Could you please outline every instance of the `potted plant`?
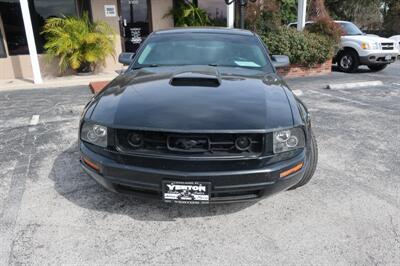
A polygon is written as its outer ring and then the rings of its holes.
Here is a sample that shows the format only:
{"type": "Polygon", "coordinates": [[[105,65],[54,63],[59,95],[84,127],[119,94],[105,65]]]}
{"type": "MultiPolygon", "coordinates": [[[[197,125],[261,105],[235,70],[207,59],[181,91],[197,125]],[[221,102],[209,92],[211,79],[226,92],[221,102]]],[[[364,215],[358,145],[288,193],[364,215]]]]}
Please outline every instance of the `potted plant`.
{"type": "Polygon", "coordinates": [[[60,73],[64,73],[69,68],[75,71],[79,74],[89,74],[93,72],[98,64],[105,64],[105,59],[110,55],[115,56],[115,52],[114,48],[115,42],[115,34],[112,28],[104,21],[91,22],[86,12],[80,17],[70,17],[50,18],[46,20],[42,33],[46,40],[44,47],[49,58],[57,60],[60,73]]]}

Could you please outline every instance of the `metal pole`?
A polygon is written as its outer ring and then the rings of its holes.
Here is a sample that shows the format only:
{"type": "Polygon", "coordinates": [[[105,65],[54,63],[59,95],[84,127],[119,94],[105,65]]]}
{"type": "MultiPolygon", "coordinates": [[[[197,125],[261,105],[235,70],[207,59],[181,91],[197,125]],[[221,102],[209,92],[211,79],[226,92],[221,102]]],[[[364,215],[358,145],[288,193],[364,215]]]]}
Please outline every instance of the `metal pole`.
{"type": "Polygon", "coordinates": [[[245,7],[244,9],[246,3],[245,0],[240,0],[239,6],[240,10],[240,28],[243,29],[244,29],[245,11],[244,13],[245,9],[245,7]]]}
{"type": "Polygon", "coordinates": [[[306,9],[307,1],[305,0],[298,0],[298,6],[297,23],[297,29],[298,31],[302,31],[304,29],[306,20],[306,9]]]}
{"type": "Polygon", "coordinates": [[[233,3],[229,4],[227,4],[227,27],[230,28],[234,28],[235,14],[235,4],[233,3]]]}
{"type": "Polygon", "coordinates": [[[34,35],[32,25],[28,2],[28,0],[20,0],[20,4],[22,13],[24,26],[27,40],[32,69],[34,81],[35,84],[39,84],[43,82],[40,70],[40,67],[37,53],[34,35]]]}

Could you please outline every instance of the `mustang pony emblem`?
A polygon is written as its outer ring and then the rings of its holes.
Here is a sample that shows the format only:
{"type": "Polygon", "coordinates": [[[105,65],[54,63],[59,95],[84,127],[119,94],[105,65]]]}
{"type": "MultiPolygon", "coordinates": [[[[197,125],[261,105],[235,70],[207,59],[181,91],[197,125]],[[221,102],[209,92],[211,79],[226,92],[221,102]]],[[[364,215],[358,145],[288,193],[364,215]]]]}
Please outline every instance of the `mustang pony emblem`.
{"type": "Polygon", "coordinates": [[[189,150],[193,148],[202,148],[208,143],[207,139],[203,139],[187,138],[179,138],[172,141],[171,145],[173,148],[185,150],[189,150]]]}

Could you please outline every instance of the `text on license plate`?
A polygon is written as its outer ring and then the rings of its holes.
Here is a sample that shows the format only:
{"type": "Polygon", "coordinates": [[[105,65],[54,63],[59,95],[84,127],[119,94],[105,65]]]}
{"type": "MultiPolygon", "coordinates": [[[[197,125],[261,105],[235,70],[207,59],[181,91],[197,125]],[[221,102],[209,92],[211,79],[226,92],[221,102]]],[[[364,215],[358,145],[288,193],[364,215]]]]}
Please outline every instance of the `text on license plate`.
{"type": "Polygon", "coordinates": [[[185,181],[164,181],[162,185],[163,187],[163,201],[171,203],[207,203],[210,199],[210,186],[211,186],[209,182],[185,181]]]}

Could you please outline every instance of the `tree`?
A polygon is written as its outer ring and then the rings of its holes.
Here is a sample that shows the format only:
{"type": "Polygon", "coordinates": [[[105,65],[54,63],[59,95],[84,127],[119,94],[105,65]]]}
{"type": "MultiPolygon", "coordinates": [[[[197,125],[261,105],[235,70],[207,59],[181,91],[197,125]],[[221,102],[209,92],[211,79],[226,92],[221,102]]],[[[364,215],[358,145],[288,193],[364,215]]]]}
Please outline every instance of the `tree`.
{"type": "Polygon", "coordinates": [[[325,0],[325,3],[328,10],[333,19],[347,20],[355,23],[364,30],[375,30],[376,33],[384,32],[389,35],[400,31],[400,0],[345,0],[347,1],[339,0],[325,0]]]}
{"type": "Polygon", "coordinates": [[[377,29],[381,28],[382,22],[382,15],[380,11],[381,7],[382,0],[349,0],[345,1],[339,0],[326,0],[326,5],[331,15],[334,19],[351,21],[355,23],[362,28],[367,29],[377,29]]]}
{"type": "Polygon", "coordinates": [[[325,7],[325,5],[324,0],[311,0],[310,6],[309,9],[309,19],[314,21],[319,19],[322,18],[329,18],[329,15],[325,7]]]}
{"type": "Polygon", "coordinates": [[[254,2],[248,1],[246,9],[246,27],[254,31],[265,32],[277,30],[280,26],[290,24],[288,23],[296,21],[297,17],[297,0],[259,0],[254,2]]]}
{"type": "Polygon", "coordinates": [[[292,22],[296,21],[297,17],[297,5],[298,0],[280,0],[280,7],[281,19],[283,24],[286,25],[292,22]]]}
{"type": "Polygon", "coordinates": [[[357,16],[364,16],[371,12],[376,14],[376,9],[379,13],[379,6],[382,0],[345,0],[347,1],[339,0],[325,0],[325,4],[331,15],[334,19],[339,19],[353,21],[355,20],[357,16]]]}
{"type": "Polygon", "coordinates": [[[384,1],[383,5],[384,7],[382,11],[384,18],[384,25],[385,31],[386,31],[391,35],[400,34],[400,1],[398,0],[386,0],[388,1],[384,1]]]}

